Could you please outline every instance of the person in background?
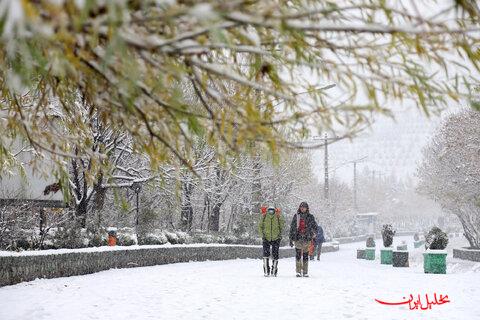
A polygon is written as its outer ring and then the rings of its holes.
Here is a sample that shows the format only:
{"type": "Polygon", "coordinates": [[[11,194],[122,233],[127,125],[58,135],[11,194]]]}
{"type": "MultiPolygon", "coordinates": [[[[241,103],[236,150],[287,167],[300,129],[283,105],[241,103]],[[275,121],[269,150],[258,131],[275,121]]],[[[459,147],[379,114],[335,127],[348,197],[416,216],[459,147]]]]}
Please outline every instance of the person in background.
{"type": "Polygon", "coordinates": [[[316,243],[315,238],[311,240],[309,246],[309,254],[310,260],[313,260],[314,259],[316,243]]]}
{"type": "Polygon", "coordinates": [[[278,270],[279,248],[283,230],[284,230],[285,221],[278,208],[270,207],[267,208],[263,207],[262,210],[262,215],[258,227],[259,234],[262,239],[263,245],[263,260],[264,276],[267,277],[271,275],[276,277],[278,270]],[[269,263],[270,251],[272,254],[273,259],[271,268],[269,263]]]}
{"type": "Polygon", "coordinates": [[[309,211],[309,207],[306,202],[302,202],[299,207],[296,214],[293,217],[290,228],[290,245],[292,248],[295,244],[296,256],[296,277],[308,277],[308,270],[309,246],[311,241],[313,240],[317,233],[317,225],[314,217],[309,211]]]}
{"type": "MultiPolygon", "coordinates": [[[[317,250],[317,260],[320,260],[321,251],[323,242],[325,242],[325,238],[323,229],[321,225],[319,223],[317,226],[317,235],[315,239],[315,246],[314,251],[317,250]]],[[[313,255],[312,258],[313,260],[313,255]]]]}

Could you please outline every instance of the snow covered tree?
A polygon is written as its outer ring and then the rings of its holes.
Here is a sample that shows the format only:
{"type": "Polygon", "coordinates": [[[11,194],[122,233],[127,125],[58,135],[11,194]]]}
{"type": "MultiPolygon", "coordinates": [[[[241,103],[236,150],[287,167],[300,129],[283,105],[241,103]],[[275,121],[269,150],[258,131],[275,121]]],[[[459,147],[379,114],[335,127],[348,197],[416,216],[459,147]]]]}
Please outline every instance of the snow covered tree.
{"type": "Polygon", "coordinates": [[[435,135],[430,143],[424,150],[424,160],[418,170],[418,175],[420,179],[418,190],[441,204],[443,209],[456,215],[462,224],[465,236],[473,248],[480,248],[480,192],[478,187],[480,183],[480,164],[479,160],[480,144],[480,112],[472,110],[463,110],[448,117],[445,122],[435,135]]]}
{"type": "Polygon", "coordinates": [[[448,243],[448,238],[447,234],[437,227],[433,227],[428,233],[425,238],[425,246],[427,249],[436,250],[443,250],[447,247],[448,243]]]}
{"type": "Polygon", "coordinates": [[[78,126],[84,127],[81,131],[71,130],[68,122],[71,118],[58,113],[56,117],[57,135],[74,135],[78,145],[88,146],[90,151],[86,154],[79,152],[77,148],[73,150],[76,154],[61,168],[66,171],[66,175],[61,175],[60,184],[65,195],[72,195],[71,203],[80,226],[85,228],[87,224],[87,213],[92,210],[98,213],[96,225],[101,225],[101,215],[106,193],[109,188],[129,188],[135,183],[142,183],[154,179],[148,159],[135,151],[128,133],[116,130],[111,126],[104,123],[90,105],[84,102],[76,101],[77,105],[76,109],[78,126]]]}
{"type": "Polygon", "coordinates": [[[181,196],[181,222],[180,220],[181,229],[185,231],[191,231],[193,226],[194,214],[194,194],[195,188],[198,188],[200,183],[199,179],[205,179],[205,173],[211,165],[211,164],[215,159],[215,153],[213,149],[207,145],[206,141],[199,139],[194,147],[193,160],[193,172],[187,167],[180,167],[180,180],[182,193],[181,196]],[[196,177],[194,171],[197,175],[196,177]]]}
{"type": "Polygon", "coordinates": [[[385,224],[384,226],[383,224],[381,235],[382,233],[382,238],[385,249],[386,248],[391,246],[393,242],[393,238],[396,232],[390,224],[385,224]]]}

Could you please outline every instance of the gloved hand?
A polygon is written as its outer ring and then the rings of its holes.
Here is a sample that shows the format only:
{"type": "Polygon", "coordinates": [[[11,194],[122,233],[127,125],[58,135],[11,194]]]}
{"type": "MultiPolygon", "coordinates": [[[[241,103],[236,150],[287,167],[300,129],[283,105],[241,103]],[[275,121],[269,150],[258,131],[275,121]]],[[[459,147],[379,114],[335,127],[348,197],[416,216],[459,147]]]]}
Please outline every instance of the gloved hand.
{"type": "Polygon", "coordinates": [[[291,246],[289,247],[293,247],[293,241],[290,241],[289,245],[291,246]]]}

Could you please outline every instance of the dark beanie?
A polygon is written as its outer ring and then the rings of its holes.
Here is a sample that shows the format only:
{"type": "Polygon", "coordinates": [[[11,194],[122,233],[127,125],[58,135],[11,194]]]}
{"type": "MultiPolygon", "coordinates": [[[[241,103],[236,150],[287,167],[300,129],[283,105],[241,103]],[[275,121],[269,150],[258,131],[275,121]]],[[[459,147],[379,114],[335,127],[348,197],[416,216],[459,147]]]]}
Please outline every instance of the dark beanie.
{"type": "Polygon", "coordinates": [[[301,202],[301,203],[299,207],[306,207],[308,210],[309,207],[307,202],[301,202]]]}

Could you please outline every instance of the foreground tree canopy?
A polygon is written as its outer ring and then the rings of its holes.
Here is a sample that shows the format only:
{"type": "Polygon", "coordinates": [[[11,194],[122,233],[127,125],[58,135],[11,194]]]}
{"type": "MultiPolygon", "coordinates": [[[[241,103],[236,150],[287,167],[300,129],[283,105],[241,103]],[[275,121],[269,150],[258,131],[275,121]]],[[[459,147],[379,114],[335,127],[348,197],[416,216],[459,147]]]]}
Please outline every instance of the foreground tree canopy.
{"type": "Polygon", "coordinates": [[[223,154],[270,149],[275,154],[281,148],[297,148],[299,141],[318,131],[333,131],[340,136],[350,137],[365,126],[372,111],[388,113],[390,106],[398,101],[412,103],[429,114],[470,93],[471,73],[479,68],[479,11],[476,1],[442,1],[438,3],[415,1],[285,1],[275,0],[253,1],[94,1],[14,1],[2,0],[0,4],[0,85],[2,92],[0,119],[0,170],[13,160],[12,140],[24,139],[39,152],[48,152],[58,159],[65,157],[94,157],[101,166],[107,147],[97,147],[91,128],[92,123],[129,134],[136,149],[147,153],[153,166],[175,159],[191,167],[191,150],[197,136],[204,139],[223,154]],[[336,84],[335,95],[326,90],[332,84],[336,84]]]}

